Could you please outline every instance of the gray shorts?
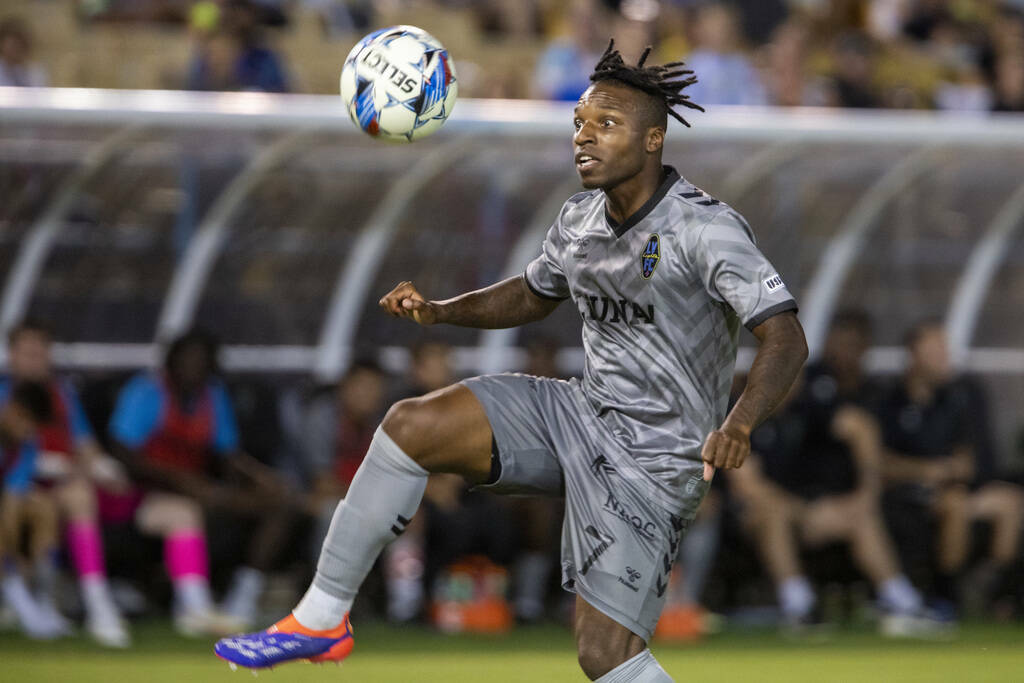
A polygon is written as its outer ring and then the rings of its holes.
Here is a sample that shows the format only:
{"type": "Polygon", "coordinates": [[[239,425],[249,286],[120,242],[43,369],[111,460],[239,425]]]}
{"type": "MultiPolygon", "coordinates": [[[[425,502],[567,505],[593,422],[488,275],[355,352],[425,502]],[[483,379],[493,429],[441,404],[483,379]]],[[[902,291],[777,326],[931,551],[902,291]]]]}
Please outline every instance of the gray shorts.
{"type": "Polygon", "coordinates": [[[481,401],[491,425],[501,466],[500,479],[482,488],[509,494],[565,495],[566,506],[562,537],[562,585],[643,639],[649,640],[664,605],[670,573],[682,536],[710,485],[698,475],[691,478],[675,500],[666,500],[653,476],[638,466],[594,412],[576,381],[563,381],[518,374],[506,374],[469,378],[462,383],[481,401]]]}

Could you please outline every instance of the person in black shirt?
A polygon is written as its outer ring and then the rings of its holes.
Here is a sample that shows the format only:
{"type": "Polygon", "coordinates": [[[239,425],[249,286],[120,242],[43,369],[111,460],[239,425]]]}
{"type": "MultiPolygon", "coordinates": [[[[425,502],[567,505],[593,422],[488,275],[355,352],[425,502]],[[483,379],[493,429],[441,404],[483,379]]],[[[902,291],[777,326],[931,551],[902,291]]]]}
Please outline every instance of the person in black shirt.
{"type": "Polygon", "coordinates": [[[875,584],[885,615],[881,623],[883,633],[896,636],[923,635],[937,626],[921,616],[922,598],[901,571],[893,546],[882,522],[879,503],[881,446],[878,424],[866,407],[875,401],[876,392],[862,372],[862,359],[871,339],[870,321],[864,313],[852,311],[837,315],[829,333],[823,358],[807,368],[805,380],[751,437],[756,459],[741,470],[730,472],[730,479],[745,505],[746,516],[777,589],[780,606],[787,624],[798,625],[809,618],[815,603],[815,594],[799,563],[799,543],[816,546],[835,541],[848,542],[857,567],[875,584]]]}
{"type": "Polygon", "coordinates": [[[985,521],[992,526],[992,540],[984,564],[979,568],[980,578],[994,588],[1001,574],[1020,553],[1020,538],[1024,520],[1024,487],[997,480],[988,447],[987,420],[981,388],[966,378],[954,377],[943,327],[938,321],[927,321],[914,327],[907,336],[908,370],[879,407],[885,444],[884,473],[894,498],[924,506],[937,524],[937,592],[944,598],[954,601],[956,578],[962,572],[970,549],[970,525],[975,521],[985,521]]]}

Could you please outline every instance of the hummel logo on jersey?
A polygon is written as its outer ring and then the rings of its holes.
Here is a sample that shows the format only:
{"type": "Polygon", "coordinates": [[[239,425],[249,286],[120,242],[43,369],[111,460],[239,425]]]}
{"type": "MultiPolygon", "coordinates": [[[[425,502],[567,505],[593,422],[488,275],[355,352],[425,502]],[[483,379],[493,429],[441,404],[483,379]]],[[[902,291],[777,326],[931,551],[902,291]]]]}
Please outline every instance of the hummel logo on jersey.
{"type": "Polygon", "coordinates": [[[598,296],[577,292],[574,298],[577,302],[583,300],[586,304],[586,310],[580,310],[583,320],[593,320],[598,322],[617,323],[625,323],[631,325],[654,324],[655,311],[652,304],[648,304],[645,308],[640,305],[625,298],[614,300],[606,296],[598,296]]]}
{"type": "Polygon", "coordinates": [[[643,279],[651,279],[660,259],[660,237],[656,234],[652,234],[646,242],[641,254],[641,275],[643,279]]]}
{"type": "Polygon", "coordinates": [[[784,284],[779,275],[776,274],[769,278],[763,281],[764,287],[770,292],[784,286],[784,284]]]}

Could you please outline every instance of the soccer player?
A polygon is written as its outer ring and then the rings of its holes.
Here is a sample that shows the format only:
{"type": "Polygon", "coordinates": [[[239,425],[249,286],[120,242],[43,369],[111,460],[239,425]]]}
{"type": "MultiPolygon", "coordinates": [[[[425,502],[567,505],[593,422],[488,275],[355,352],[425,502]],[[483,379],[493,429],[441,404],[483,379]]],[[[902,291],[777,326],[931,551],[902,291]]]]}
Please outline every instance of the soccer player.
{"type": "Polygon", "coordinates": [[[97,503],[97,485],[119,491],[127,486],[127,480],[117,462],[103,452],[97,441],[72,384],[54,374],[51,352],[52,337],[48,327],[36,321],[24,321],[9,332],[8,339],[10,380],[0,380],[0,396],[6,391],[11,381],[36,381],[48,388],[53,409],[53,419],[40,427],[38,439],[41,451],[37,473],[42,495],[52,498],[66,524],[67,549],[77,574],[86,615],[86,629],[98,643],[111,647],[125,647],[130,644],[130,637],[109,589],[106,572],[97,503]]]}
{"type": "Polygon", "coordinates": [[[249,667],[265,667],[293,659],[342,660],[354,645],[347,615],[361,582],[384,545],[399,535],[419,505],[429,472],[452,472],[500,493],[564,494],[566,505],[562,539],[563,586],[576,593],[575,634],[580,666],[589,678],[602,681],[671,681],[646,647],[663,605],[671,560],[708,487],[715,467],[738,468],[749,453],[749,433],[786,393],[807,355],[795,302],[775,270],[755,246],[751,230],[739,214],[686,181],[660,161],[669,113],[682,121],[672,104],[698,108],[681,91],[696,80],[678,64],[644,66],[649,48],[635,66],[627,66],[610,43],[574,111],[575,170],[587,190],[568,199],[547,236],[540,253],[523,275],[444,301],[426,300],[410,282],[403,282],[379,301],[387,312],[426,325],[444,323],[481,328],[510,327],[541,319],[570,297],[582,316],[586,361],[583,381],[563,381],[515,374],[477,377],[393,406],[384,419],[326,537],[314,582],[293,613],[264,632],[219,641],[215,650],[222,658],[249,667]],[[740,325],[748,327],[761,342],[746,390],[726,417],[740,325]]]}

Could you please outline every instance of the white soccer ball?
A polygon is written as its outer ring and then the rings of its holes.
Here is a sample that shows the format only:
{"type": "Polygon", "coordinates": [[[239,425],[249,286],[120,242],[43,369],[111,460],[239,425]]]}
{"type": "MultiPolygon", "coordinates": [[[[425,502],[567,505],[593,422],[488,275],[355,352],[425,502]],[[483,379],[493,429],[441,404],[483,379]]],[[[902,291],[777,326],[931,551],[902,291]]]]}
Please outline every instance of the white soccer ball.
{"type": "Polygon", "coordinates": [[[414,26],[400,25],[375,31],[359,41],[349,54],[342,69],[340,80],[341,96],[353,121],[369,135],[393,141],[410,142],[426,136],[437,130],[452,112],[457,96],[457,83],[454,65],[442,44],[430,34],[414,26]]]}

